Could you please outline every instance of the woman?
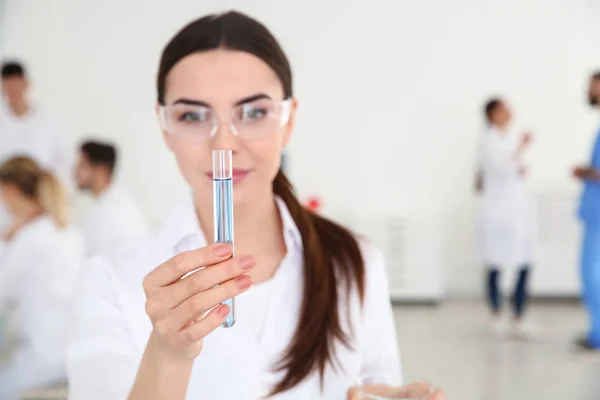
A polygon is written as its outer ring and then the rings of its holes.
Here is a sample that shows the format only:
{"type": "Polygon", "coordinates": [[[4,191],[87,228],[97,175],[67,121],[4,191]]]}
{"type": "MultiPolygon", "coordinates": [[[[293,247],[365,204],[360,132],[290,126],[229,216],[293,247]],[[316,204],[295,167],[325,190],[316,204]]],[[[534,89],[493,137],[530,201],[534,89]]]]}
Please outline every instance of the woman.
{"type": "Polygon", "coordinates": [[[1,199],[12,215],[12,223],[1,233],[0,246],[0,313],[5,320],[10,312],[10,316],[16,316],[15,338],[17,342],[10,355],[8,364],[0,365],[0,399],[5,400],[17,399],[19,391],[66,381],[66,373],[64,364],[67,342],[68,321],[70,317],[73,288],[83,255],[82,244],[77,234],[69,227],[67,202],[64,190],[54,175],[41,169],[31,158],[17,157],[9,160],[0,166],[0,191],[1,199]]]}
{"type": "Polygon", "coordinates": [[[528,150],[532,136],[528,134],[519,137],[510,132],[511,113],[505,102],[499,99],[492,99],[486,104],[485,111],[490,127],[482,143],[481,153],[483,166],[484,182],[482,227],[484,254],[484,263],[488,271],[487,276],[488,295],[493,318],[494,330],[501,333],[505,331],[504,321],[501,316],[502,298],[500,286],[500,271],[516,274],[514,291],[512,295],[512,301],[514,321],[512,327],[514,334],[521,336],[529,333],[523,321],[528,295],[528,282],[533,254],[533,236],[532,205],[527,193],[525,181],[527,170],[523,161],[524,154],[528,150]]]}
{"type": "Polygon", "coordinates": [[[168,43],[162,55],[158,76],[158,114],[166,143],[192,190],[157,233],[103,258],[96,258],[85,271],[77,308],[75,337],[68,355],[71,399],[185,399],[256,399],[268,396],[279,399],[343,398],[361,375],[386,374],[400,380],[397,340],[381,254],[336,224],[305,211],[294,195],[290,184],[280,169],[280,154],[292,135],[297,105],[292,93],[292,80],[289,62],[271,33],[258,22],[237,12],[207,16],[189,24],[168,43]],[[229,245],[206,245],[213,238],[211,153],[213,149],[232,149],[234,158],[235,258],[229,245]],[[231,310],[221,302],[236,295],[237,323],[230,329],[217,329],[231,310]]]}

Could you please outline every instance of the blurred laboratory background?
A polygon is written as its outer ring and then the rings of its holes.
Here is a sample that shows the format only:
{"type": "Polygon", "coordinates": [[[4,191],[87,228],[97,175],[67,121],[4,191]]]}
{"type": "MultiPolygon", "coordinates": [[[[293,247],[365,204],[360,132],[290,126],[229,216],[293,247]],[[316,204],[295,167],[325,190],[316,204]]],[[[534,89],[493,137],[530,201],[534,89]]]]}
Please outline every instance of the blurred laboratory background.
{"type": "MultiPolygon", "coordinates": [[[[139,0],[0,0],[0,62],[15,62],[25,68],[31,102],[53,121],[39,123],[59,132],[69,154],[70,169],[63,176],[73,200],[76,223],[88,244],[96,231],[90,217],[105,222],[112,203],[128,209],[132,234],[120,237],[123,242],[144,231],[157,228],[186,189],[174,159],[164,145],[155,113],[155,80],[162,46],[185,23],[207,13],[236,9],[259,19],[275,34],[291,61],[299,106],[296,130],[285,154],[285,168],[301,199],[312,209],[370,238],[385,254],[404,370],[407,380],[425,378],[445,389],[449,400],[600,399],[600,352],[586,351],[575,341],[589,329],[586,309],[581,302],[580,259],[584,228],[577,216],[583,185],[572,173],[574,167],[589,165],[600,121],[598,109],[587,104],[590,81],[600,69],[600,2],[596,0],[430,0],[414,1],[390,0],[204,0],[143,1],[139,0]],[[511,130],[533,137],[524,158],[535,223],[531,236],[527,335],[500,334],[489,311],[490,267],[482,262],[481,214],[485,195],[477,191],[475,182],[488,154],[481,150],[491,120],[483,108],[495,97],[511,110],[511,130]],[[94,199],[110,184],[115,189],[108,205],[94,199]]],[[[511,293],[519,271],[507,269],[498,275],[500,293],[511,293]]],[[[64,398],[64,388],[25,394],[25,398],[64,398]]],[[[9,124],[7,111],[0,113],[0,147],[9,124]]]]}

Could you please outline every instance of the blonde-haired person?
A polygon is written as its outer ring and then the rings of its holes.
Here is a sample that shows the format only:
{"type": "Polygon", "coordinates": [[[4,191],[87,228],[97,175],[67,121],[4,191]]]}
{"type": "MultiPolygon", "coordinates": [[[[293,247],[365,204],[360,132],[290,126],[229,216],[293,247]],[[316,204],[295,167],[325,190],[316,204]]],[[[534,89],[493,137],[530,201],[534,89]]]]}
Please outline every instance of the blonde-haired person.
{"type": "Polygon", "coordinates": [[[53,174],[40,168],[34,161],[26,157],[13,157],[0,166],[0,198],[11,213],[12,221],[0,235],[0,314],[6,319],[8,315],[15,316],[14,343],[8,355],[3,357],[0,366],[0,400],[16,400],[20,391],[65,381],[64,357],[67,341],[67,323],[69,319],[73,287],[83,255],[83,246],[79,235],[70,228],[67,198],[64,187],[53,174]]]}

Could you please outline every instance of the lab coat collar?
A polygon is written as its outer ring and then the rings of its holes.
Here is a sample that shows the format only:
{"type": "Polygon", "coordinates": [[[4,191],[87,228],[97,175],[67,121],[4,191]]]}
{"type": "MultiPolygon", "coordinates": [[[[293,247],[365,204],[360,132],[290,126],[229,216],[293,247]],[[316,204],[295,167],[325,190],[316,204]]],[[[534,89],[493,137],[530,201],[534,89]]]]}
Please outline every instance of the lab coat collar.
{"type": "Polygon", "coordinates": [[[109,202],[114,198],[118,198],[123,189],[113,183],[110,183],[99,195],[94,198],[94,201],[98,204],[109,202]]]}
{"type": "MultiPolygon", "coordinates": [[[[192,194],[191,192],[178,203],[165,222],[159,233],[160,242],[166,244],[165,248],[169,248],[177,252],[185,251],[181,247],[192,238],[196,238],[195,242],[200,246],[205,246],[208,242],[204,234],[199,225],[192,194]]],[[[301,234],[294,221],[288,208],[285,203],[280,197],[276,196],[275,200],[278,207],[284,232],[284,240],[289,251],[293,248],[301,251],[303,247],[301,234]]]]}
{"type": "Polygon", "coordinates": [[[14,113],[7,101],[3,97],[1,102],[0,100],[0,114],[4,114],[5,117],[10,118],[16,121],[24,121],[39,114],[39,107],[35,104],[33,102],[29,102],[28,106],[28,110],[24,115],[18,116],[14,113]]]}

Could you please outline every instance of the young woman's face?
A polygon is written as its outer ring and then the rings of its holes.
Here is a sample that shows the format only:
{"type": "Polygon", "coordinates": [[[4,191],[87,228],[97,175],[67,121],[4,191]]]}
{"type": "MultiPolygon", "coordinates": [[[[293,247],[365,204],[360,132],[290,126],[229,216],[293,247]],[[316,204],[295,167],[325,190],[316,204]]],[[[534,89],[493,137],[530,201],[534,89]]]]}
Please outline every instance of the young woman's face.
{"type": "Polygon", "coordinates": [[[182,174],[194,191],[197,199],[212,203],[212,150],[232,150],[233,161],[234,203],[250,202],[260,196],[270,195],[274,178],[279,168],[281,152],[288,142],[292,131],[296,104],[291,104],[289,120],[281,120],[283,93],[282,84],[273,70],[262,60],[245,52],[225,50],[216,50],[189,55],[178,62],[167,75],[164,102],[168,109],[167,114],[171,132],[163,131],[167,145],[174,154],[182,174]],[[213,117],[219,121],[217,129],[212,136],[206,133],[213,117]],[[229,124],[233,119],[233,129],[229,124]]]}

